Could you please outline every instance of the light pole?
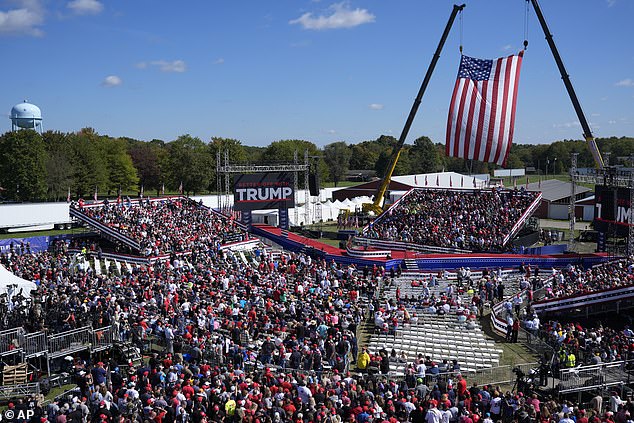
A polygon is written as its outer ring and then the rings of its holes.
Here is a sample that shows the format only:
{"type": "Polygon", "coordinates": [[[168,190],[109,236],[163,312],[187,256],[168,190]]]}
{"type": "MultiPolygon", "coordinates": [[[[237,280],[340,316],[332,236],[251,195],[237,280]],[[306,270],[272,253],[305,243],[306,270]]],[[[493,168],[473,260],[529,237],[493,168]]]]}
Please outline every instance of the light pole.
{"type": "Polygon", "coordinates": [[[555,176],[556,164],[557,158],[555,157],[553,161],[553,174],[552,172],[553,177],[555,176]]]}
{"type": "Polygon", "coordinates": [[[548,157],[546,161],[545,174],[545,179],[547,179],[548,168],[550,163],[550,161],[548,157]]]}

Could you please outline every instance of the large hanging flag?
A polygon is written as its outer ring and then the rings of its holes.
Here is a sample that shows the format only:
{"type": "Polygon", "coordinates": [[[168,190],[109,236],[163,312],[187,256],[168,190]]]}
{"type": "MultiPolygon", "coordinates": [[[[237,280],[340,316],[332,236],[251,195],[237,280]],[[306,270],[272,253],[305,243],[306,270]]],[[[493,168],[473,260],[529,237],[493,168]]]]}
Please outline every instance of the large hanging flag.
{"type": "Polygon", "coordinates": [[[504,165],[510,150],[513,135],[518,83],[523,52],[519,54],[493,60],[473,58],[468,56],[462,56],[449,110],[446,138],[446,156],[477,160],[504,165]]]}

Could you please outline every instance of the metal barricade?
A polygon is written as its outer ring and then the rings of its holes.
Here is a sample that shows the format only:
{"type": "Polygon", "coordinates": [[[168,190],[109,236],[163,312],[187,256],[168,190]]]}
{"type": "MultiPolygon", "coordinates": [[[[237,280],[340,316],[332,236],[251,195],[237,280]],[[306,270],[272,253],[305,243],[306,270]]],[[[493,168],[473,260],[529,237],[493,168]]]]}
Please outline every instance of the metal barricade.
{"type": "Polygon", "coordinates": [[[504,365],[506,366],[493,367],[491,368],[478,370],[476,373],[470,374],[467,377],[468,383],[476,383],[480,386],[490,384],[495,385],[513,383],[516,379],[516,377],[512,370],[512,366],[504,365]]]}
{"type": "Polygon", "coordinates": [[[93,330],[93,334],[92,351],[99,351],[107,349],[111,347],[115,340],[114,329],[112,326],[108,326],[100,328],[93,330]]]}
{"type": "Polygon", "coordinates": [[[8,352],[12,350],[11,345],[15,339],[18,343],[17,348],[21,347],[20,341],[24,333],[24,329],[20,327],[18,328],[13,328],[1,331],[0,332],[0,354],[8,352]]]}
{"type": "Polygon", "coordinates": [[[558,388],[560,393],[566,393],[588,391],[598,389],[604,389],[608,387],[621,385],[629,383],[631,379],[631,367],[634,362],[633,359],[628,361],[619,361],[597,364],[598,365],[583,366],[561,369],[559,373],[559,383],[558,388]]]}
{"type": "Polygon", "coordinates": [[[39,395],[40,393],[40,384],[36,382],[37,383],[32,383],[12,385],[0,386],[0,399],[7,400],[12,400],[17,398],[21,398],[39,395]]]}
{"type": "Polygon", "coordinates": [[[26,357],[28,358],[46,354],[48,350],[48,345],[46,336],[45,332],[36,332],[34,333],[25,334],[23,340],[23,345],[26,357]]]}
{"type": "Polygon", "coordinates": [[[61,333],[48,336],[48,342],[49,358],[55,358],[64,355],[83,350],[90,347],[93,341],[93,332],[91,327],[88,326],[61,333]]]}

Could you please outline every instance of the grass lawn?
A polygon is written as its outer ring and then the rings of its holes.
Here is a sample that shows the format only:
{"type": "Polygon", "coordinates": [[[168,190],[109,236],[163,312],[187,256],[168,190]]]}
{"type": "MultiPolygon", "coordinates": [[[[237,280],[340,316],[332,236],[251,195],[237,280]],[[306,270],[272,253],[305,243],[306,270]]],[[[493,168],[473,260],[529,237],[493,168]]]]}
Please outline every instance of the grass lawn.
{"type": "Polygon", "coordinates": [[[40,236],[50,236],[66,234],[76,234],[87,233],[92,232],[86,228],[75,228],[73,229],[69,229],[55,230],[57,229],[43,231],[21,232],[6,233],[0,234],[0,239],[20,238],[24,238],[40,236]]]}

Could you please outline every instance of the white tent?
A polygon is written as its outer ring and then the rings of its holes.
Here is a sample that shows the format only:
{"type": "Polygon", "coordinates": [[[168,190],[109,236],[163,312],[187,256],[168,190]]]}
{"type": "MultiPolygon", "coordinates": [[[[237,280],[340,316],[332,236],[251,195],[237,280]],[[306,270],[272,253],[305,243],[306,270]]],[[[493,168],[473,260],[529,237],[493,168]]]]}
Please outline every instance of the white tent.
{"type": "Polygon", "coordinates": [[[4,266],[0,265],[0,294],[7,293],[11,291],[16,294],[22,289],[22,295],[25,297],[30,297],[31,291],[37,289],[36,283],[21,278],[15,275],[5,268],[4,266]]]}
{"type": "Polygon", "coordinates": [[[332,203],[333,202],[329,200],[324,203],[321,204],[321,208],[322,220],[325,221],[332,220],[336,220],[338,216],[339,212],[339,208],[338,208],[332,203]]]}

